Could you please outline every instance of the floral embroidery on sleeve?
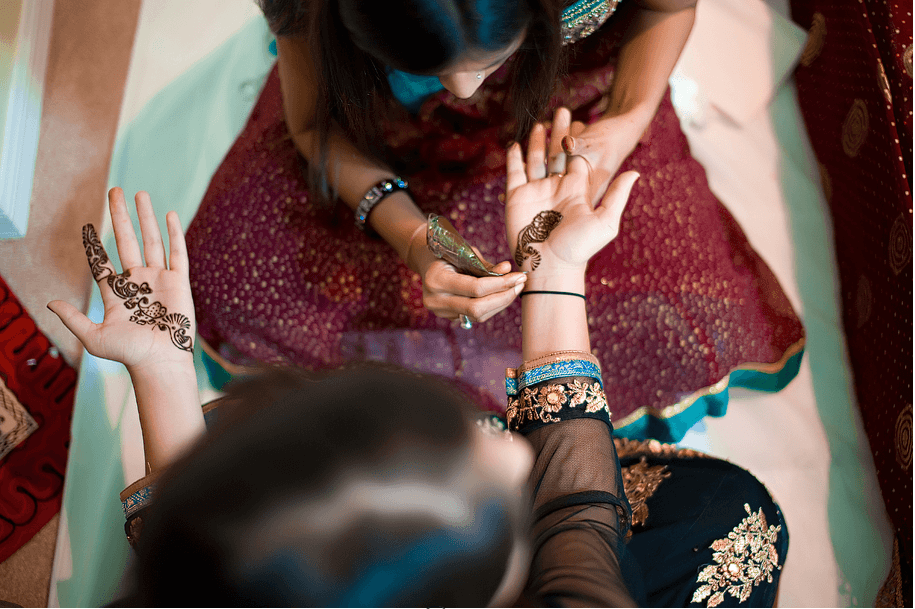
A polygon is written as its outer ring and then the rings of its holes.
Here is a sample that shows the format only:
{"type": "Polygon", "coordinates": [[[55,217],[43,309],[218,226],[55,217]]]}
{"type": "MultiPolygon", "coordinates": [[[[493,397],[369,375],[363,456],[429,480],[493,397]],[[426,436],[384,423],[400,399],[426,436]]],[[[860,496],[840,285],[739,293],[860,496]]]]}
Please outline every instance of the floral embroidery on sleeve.
{"type": "Polygon", "coordinates": [[[608,419],[610,415],[605,395],[599,381],[592,383],[576,380],[566,383],[547,384],[538,388],[525,387],[516,397],[510,397],[506,410],[506,419],[510,430],[518,430],[520,426],[526,422],[534,422],[551,423],[561,421],[563,417],[558,415],[566,408],[578,408],[584,405],[584,412],[591,414],[606,411],[608,419]]]}
{"type": "Polygon", "coordinates": [[[700,572],[697,582],[707,582],[698,588],[691,599],[691,603],[698,603],[708,598],[707,607],[715,607],[725,600],[725,591],[742,603],[750,597],[754,587],[765,580],[769,583],[773,582],[772,573],[773,569],[781,569],[775,543],[782,526],[768,526],[765,516],[761,508],[754,514],[748,504],[743,504],[748,516],[728,534],[727,538],[714,541],[711,546],[715,564],[707,566],[700,572]]]}

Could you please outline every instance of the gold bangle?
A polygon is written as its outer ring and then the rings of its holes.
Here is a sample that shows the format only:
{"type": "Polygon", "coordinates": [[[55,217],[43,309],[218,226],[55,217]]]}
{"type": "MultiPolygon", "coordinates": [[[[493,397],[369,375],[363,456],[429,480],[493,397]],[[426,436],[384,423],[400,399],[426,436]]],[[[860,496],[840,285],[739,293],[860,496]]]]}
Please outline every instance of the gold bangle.
{"type": "Polygon", "coordinates": [[[517,369],[516,373],[519,377],[523,372],[548,364],[561,361],[568,361],[581,360],[588,361],[601,368],[599,360],[593,354],[584,351],[570,350],[563,350],[550,353],[525,362],[517,369]]]}

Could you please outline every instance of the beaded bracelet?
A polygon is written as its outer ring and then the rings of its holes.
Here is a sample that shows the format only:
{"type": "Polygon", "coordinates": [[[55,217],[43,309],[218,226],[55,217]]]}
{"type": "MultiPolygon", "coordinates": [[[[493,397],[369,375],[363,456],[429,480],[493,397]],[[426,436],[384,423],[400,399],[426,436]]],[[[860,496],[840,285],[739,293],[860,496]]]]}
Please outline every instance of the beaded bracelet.
{"type": "Polygon", "coordinates": [[[409,189],[407,182],[398,176],[391,179],[385,179],[380,181],[369,189],[358,205],[355,211],[355,223],[358,229],[364,232],[369,232],[370,228],[367,224],[368,217],[374,207],[378,205],[383,199],[397,191],[409,189]]]}
{"type": "Polygon", "coordinates": [[[596,379],[601,384],[601,374],[600,367],[592,362],[580,359],[565,360],[548,363],[538,367],[522,371],[518,371],[510,368],[506,370],[506,395],[511,396],[516,395],[525,388],[536,384],[559,378],[572,377],[584,377],[596,379]]]}

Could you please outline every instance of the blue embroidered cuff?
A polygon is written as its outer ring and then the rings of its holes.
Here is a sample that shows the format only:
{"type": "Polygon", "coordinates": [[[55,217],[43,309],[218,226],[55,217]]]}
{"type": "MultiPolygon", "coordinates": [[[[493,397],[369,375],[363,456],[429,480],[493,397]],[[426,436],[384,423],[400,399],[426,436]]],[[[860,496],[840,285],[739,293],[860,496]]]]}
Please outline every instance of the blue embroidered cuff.
{"type": "Polygon", "coordinates": [[[539,383],[559,378],[572,377],[584,377],[596,379],[602,385],[600,368],[592,362],[580,360],[554,362],[529,370],[521,372],[516,380],[517,384],[516,392],[539,383]]]}

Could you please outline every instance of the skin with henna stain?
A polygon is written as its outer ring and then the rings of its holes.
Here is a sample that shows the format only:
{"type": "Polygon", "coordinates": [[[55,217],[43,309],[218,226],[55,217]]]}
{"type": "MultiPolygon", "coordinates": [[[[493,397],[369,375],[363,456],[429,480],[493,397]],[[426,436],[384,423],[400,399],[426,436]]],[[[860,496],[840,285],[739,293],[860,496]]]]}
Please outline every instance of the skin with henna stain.
{"type": "Polygon", "coordinates": [[[562,214],[552,210],[545,210],[537,214],[529,225],[520,231],[514,256],[515,261],[520,268],[527,258],[531,257],[531,270],[536,270],[540,262],[540,253],[530,244],[544,242],[558,225],[562,219],[562,214]]]}
{"type": "Polygon", "coordinates": [[[121,274],[116,274],[108,264],[109,259],[93,225],[89,223],[83,227],[83,243],[92,274],[97,282],[105,280],[115,295],[123,300],[125,308],[134,311],[129,320],[139,325],[149,325],[156,329],[168,332],[172,342],[177,348],[184,351],[193,352],[193,339],[186,334],[191,325],[189,318],[181,313],[168,313],[167,308],[158,301],[149,303],[152,290],[146,282],[140,284],[130,281],[130,271],[126,270],[121,274]]]}

